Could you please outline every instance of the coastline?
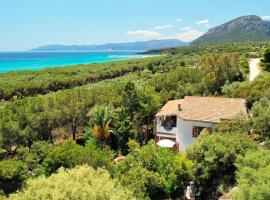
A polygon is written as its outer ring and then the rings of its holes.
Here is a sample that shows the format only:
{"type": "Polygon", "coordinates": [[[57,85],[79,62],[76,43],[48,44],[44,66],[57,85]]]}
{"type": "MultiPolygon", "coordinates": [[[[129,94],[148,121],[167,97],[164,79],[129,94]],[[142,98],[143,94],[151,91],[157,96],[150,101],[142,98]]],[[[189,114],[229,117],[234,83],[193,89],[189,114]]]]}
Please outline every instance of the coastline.
{"type": "Polygon", "coordinates": [[[98,63],[104,63],[129,60],[140,59],[159,56],[158,54],[147,54],[149,55],[142,54],[138,54],[138,51],[134,52],[128,51],[102,52],[89,52],[84,51],[78,52],[62,52],[58,51],[56,52],[52,52],[22,51],[20,52],[0,52],[0,74],[19,71],[34,71],[46,69],[51,68],[55,68],[72,67],[80,65],[86,65],[98,63]]]}

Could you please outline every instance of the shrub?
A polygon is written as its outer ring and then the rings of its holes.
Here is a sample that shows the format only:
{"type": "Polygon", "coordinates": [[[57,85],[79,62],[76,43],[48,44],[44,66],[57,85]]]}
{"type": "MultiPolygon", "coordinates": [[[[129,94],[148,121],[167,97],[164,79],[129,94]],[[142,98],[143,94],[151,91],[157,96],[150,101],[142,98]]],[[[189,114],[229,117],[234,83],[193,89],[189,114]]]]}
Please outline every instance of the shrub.
{"type": "Polygon", "coordinates": [[[218,192],[218,188],[222,187],[226,190],[230,187],[235,183],[235,174],[236,168],[234,164],[236,159],[238,155],[244,155],[247,150],[256,148],[255,142],[251,140],[248,136],[244,134],[230,133],[216,133],[208,136],[202,135],[187,149],[186,153],[188,158],[194,162],[195,182],[196,186],[198,186],[197,194],[200,198],[205,199],[215,199],[219,196],[218,192]]]}
{"type": "Polygon", "coordinates": [[[270,100],[266,97],[261,99],[257,102],[256,102],[252,108],[251,112],[252,116],[251,121],[252,127],[255,132],[261,134],[264,138],[267,137],[269,138],[270,136],[270,100]]]}
{"type": "Polygon", "coordinates": [[[258,150],[256,151],[250,151],[244,156],[240,156],[237,161],[236,165],[238,169],[237,178],[237,188],[230,192],[231,197],[236,200],[253,200],[270,199],[270,150],[258,150]]]}
{"type": "Polygon", "coordinates": [[[16,191],[16,189],[20,188],[23,181],[27,178],[28,174],[28,169],[26,163],[25,163],[22,161],[15,160],[11,159],[7,159],[0,162],[0,189],[1,189],[6,193],[10,193],[16,191]]]}
{"type": "Polygon", "coordinates": [[[122,184],[127,185],[131,188],[137,192],[134,193],[142,195],[142,191],[146,197],[157,198],[157,197],[165,194],[169,195],[183,195],[185,186],[191,178],[191,169],[192,163],[187,159],[180,154],[177,154],[167,149],[158,147],[151,143],[141,148],[137,151],[132,151],[136,154],[129,154],[124,161],[117,166],[114,176],[118,177],[122,183],[122,184]]]}
{"type": "Polygon", "coordinates": [[[251,128],[250,123],[247,116],[245,115],[240,114],[235,117],[235,118],[228,120],[223,120],[215,126],[215,130],[216,132],[220,132],[224,133],[229,132],[248,133],[249,132],[251,128]]]}
{"type": "Polygon", "coordinates": [[[35,199],[44,200],[52,200],[73,199],[80,200],[93,199],[122,200],[130,200],[135,199],[130,191],[125,188],[121,186],[114,180],[110,179],[110,175],[106,170],[102,169],[94,170],[93,168],[86,166],[77,167],[69,170],[65,170],[62,168],[56,173],[47,178],[45,177],[40,177],[36,179],[30,180],[27,182],[26,186],[22,191],[12,195],[8,198],[11,200],[37,200],[35,199]]]}
{"type": "Polygon", "coordinates": [[[70,168],[74,167],[78,165],[87,164],[92,167],[95,168],[101,167],[105,167],[108,169],[110,169],[112,165],[113,156],[112,152],[109,151],[105,149],[103,150],[100,149],[93,144],[91,142],[87,143],[85,147],[80,145],[76,144],[76,142],[72,140],[68,140],[61,145],[57,147],[51,152],[48,155],[45,159],[43,163],[43,165],[47,174],[50,174],[54,172],[59,168],[62,167],[66,168],[70,168]]]}

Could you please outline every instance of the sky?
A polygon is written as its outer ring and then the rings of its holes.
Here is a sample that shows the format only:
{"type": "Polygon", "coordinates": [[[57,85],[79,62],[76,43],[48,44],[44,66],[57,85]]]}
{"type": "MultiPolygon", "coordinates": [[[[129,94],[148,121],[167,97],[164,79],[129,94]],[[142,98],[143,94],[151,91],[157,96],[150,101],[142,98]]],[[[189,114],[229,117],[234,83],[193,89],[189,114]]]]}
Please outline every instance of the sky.
{"type": "Polygon", "coordinates": [[[27,50],[38,46],[52,44],[62,44],[66,45],[75,44],[79,45],[84,44],[95,44],[140,41],[155,39],[166,39],[175,38],[185,41],[192,41],[204,33],[210,28],[240,16],[255,14],[265,19],[270,20],[270,0],[0,0],[0,51],[18,51],[27,50]]]}

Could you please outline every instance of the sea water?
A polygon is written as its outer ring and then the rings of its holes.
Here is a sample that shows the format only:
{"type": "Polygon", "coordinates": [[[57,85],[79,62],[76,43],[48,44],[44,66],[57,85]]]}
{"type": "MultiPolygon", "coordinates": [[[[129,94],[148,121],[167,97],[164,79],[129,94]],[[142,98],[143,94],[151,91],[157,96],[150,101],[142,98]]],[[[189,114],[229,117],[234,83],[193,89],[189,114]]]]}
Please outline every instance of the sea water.
{"type": "Polygon", "coordinates": [[[11,71],[24,70],[37,70],[45,68],[58,67],[73,65],[81,64],[96,63],[112,61],[125,60],[144,57],[150,56],[152,55],[141,55],[134,52],[0,52],[0,73],[3,73],[11,71]]]}

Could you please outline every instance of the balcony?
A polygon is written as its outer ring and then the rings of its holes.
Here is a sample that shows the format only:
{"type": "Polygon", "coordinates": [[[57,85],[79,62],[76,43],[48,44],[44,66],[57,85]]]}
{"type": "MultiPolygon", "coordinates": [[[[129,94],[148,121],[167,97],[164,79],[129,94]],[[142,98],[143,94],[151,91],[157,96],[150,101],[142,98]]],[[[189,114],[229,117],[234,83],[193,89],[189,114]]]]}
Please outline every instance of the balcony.
{"type": "Polygon", "coordinates": [[[177,131],[177,128],[175,127],[161,126],[157,126],[157,133],[163,133],[171,135],[176,135],[177,131]]]}
{"type": "Polygon", "coordinates": [[[157,120],[156,132],[158,133],[172,135],[176,135],[177,131],[177,123],[176,125],[177,121],[177,120],[176,116],[166,116],[162,117],[158,117],[157,120]]]}

